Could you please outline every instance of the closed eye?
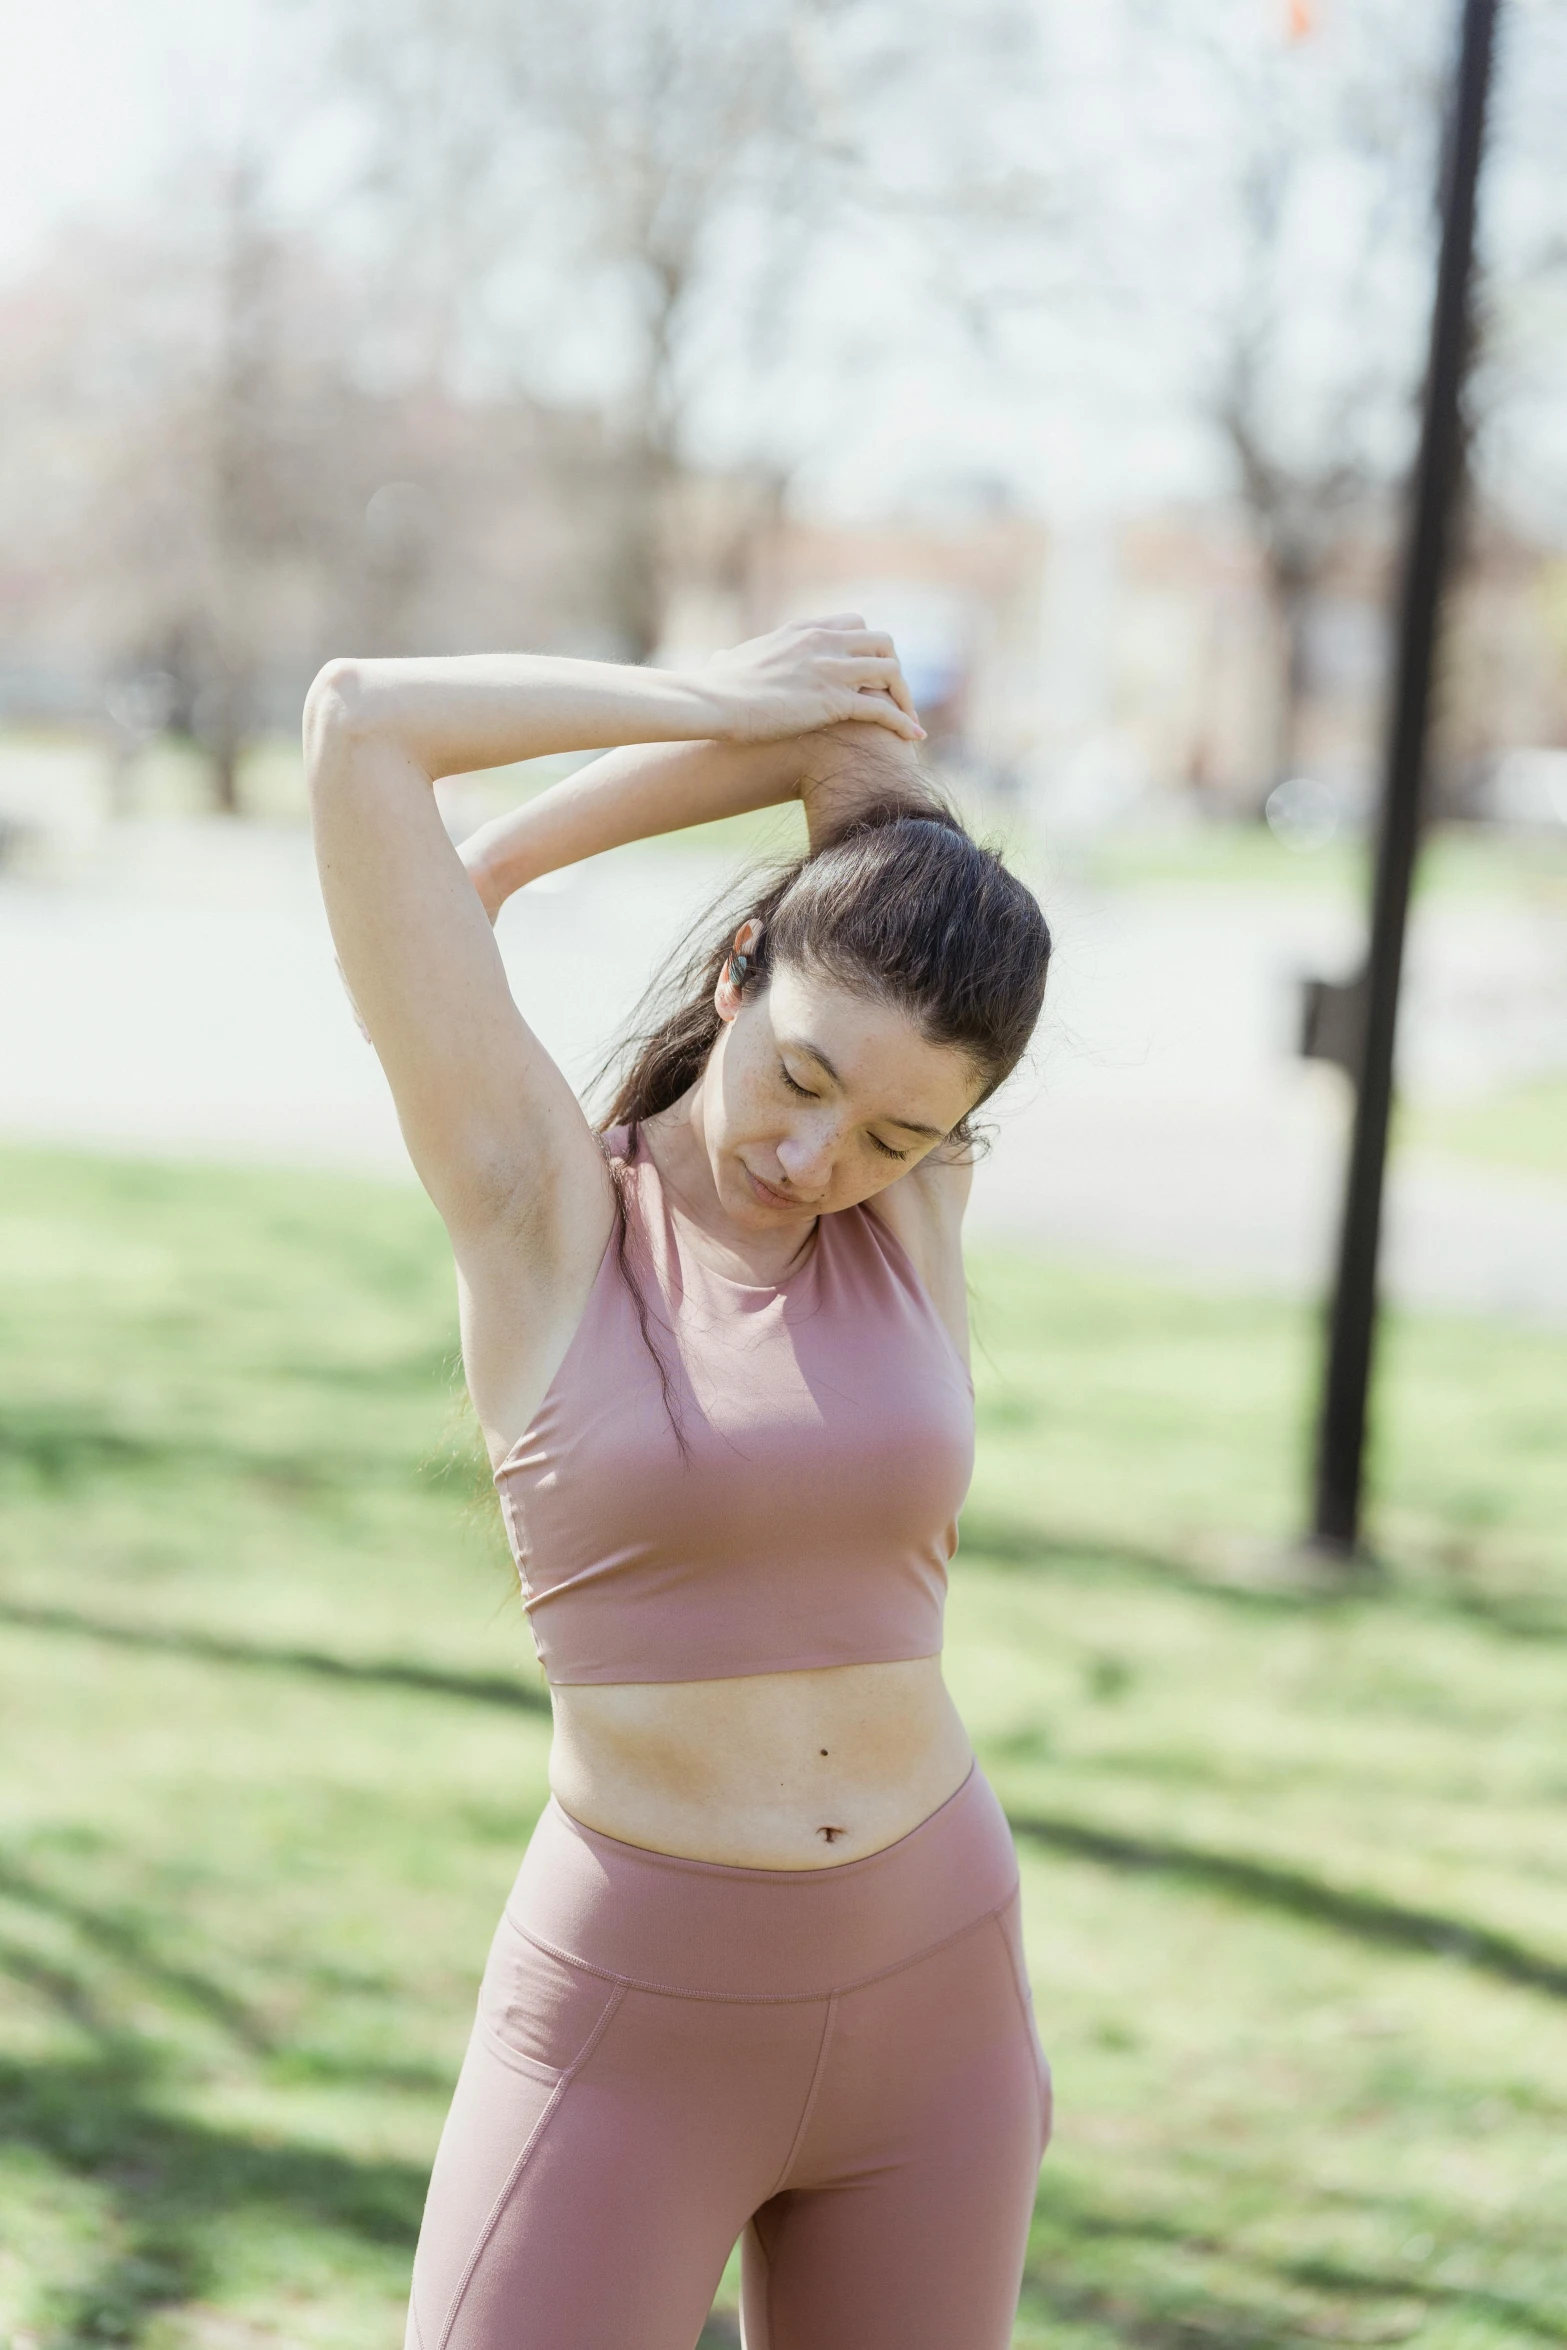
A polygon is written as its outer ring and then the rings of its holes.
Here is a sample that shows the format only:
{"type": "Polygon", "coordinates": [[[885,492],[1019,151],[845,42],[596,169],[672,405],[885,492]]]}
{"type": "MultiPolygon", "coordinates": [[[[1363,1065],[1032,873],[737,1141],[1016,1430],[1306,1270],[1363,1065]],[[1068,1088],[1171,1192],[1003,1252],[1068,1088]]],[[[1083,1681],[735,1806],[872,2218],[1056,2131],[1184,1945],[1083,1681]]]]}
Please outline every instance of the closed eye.
{"type": "MultiPolygon", "coordinates": [[[[816,1093],[800,1084],[780,1060],[779,1073],[785,1086],[796,1097],[804,1099],[815,1099],[820,1098],[816,1093]]],[[[882,1156],[899,1163],[912,1155],[908,1150],[896,1150],[873,1134],[867,1137],[873,1149],[882,1156]]]]}

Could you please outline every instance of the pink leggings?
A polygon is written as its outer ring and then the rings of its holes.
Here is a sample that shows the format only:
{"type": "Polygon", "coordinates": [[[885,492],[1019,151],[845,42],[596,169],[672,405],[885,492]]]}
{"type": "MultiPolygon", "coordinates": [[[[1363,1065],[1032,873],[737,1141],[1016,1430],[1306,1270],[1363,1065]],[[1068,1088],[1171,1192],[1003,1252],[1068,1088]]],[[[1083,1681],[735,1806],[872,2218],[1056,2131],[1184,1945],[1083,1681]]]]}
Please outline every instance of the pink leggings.
{"type": "Polygon", "coordinates": [[[728,2255],[740,2235],[746,2350],[1005,2350],[1011,2335],[1040,2160],[1050,2131],[1049,2073],[1036,2035],[1020,1937],[1015,1850],[996,1795],[977,1767],[941,1808],[887,1849],[837,1867],[795,1872],[738,1868],[649,1852],[582,1826],[551,1800],[537,1825],[489,1956],[473,2032],[434,2167],[413,2276],[408,2350],[694,2350],[728,2255]]]}

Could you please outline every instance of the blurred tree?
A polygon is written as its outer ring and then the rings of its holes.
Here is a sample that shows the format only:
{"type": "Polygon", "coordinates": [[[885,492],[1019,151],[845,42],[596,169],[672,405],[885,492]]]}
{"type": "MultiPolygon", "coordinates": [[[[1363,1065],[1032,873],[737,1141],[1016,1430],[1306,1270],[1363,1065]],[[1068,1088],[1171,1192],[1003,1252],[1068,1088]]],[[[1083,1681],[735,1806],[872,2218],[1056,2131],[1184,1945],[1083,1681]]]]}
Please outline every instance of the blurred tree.
{"type": "Polygon", "coordinates": [[[576,0],[568,10],[526,0],[336,0],[340,66],[369,126],[365,208],[405,301],[401,361],[412,377],[510,382],[543,397],[591,400],[610,427],[604,608],[623,653],[645,659],[664,635],[674,539],[691,530],[689,475],[722,470],[727,477],[730,571],[745,567],[744,541],[765,536],[823,415],[798,389],[827,359],[833,328],[867,311],[884,343],[914,324],[865,299],[887,258],[877,230],[900,231],[923,307],[982,329],[1002,254],[1017,262],[1019,221],[1039,228],[1041,170],[996,133],[1035,57],[1038,13],[1020,0],[976,0],[963,12],[924,0],[576,0]]]}
{"type": "Polygon", "coordinates": [[[130,746],[167,727],[203,751],[215,808],[237,809],[239,756],[280,670],[296,668],[321,606],[320,560],[342,498],[330,492],[342,450],[345,385],[342,341],[320,264],[268,224],[255,174],[244,166],[186,179],[172,200],[114,231],[68,235],[8,300],[0,378],[13,462],[0,482],[0,605],[12,705],[107,706],[130,746]],[[45,447],[53,463],[27,465],[45,447]]]}
{"type": "Polygon", "coordinates": [[[259,728],[294,729],[305,683],[328,653],[515,642],[576,644],[595,624],[605,518],[577,493],[601,469],[604,429],[590,413],[549,411],[519,398],[458,400],[438,388],[377,381],[374,315],[344,263],[302,232],[279,227],[256,174],[235,168],[188,172],[167,199],[112,232],[74,232],[0,302],[0,696],[16,715],[103,716],[113,721],[117,803],[134,797],[136,751],[158,731],[173,731],[200,747],[215,808],[238,807],[242,751],[259,728]]]}
{"type": "MultiPolygon", "coordinates": [[[[1289,0],[1125,0],[1113,69],[1118,97],[1080,266],[1088,277],[1103,272],[1146,327],[1155,383],[1218,443],[1252,531],[1275,612],[1278,662],[1271,746],[1258,780],[1257,803],[1303,764],[1302,716],[1313,690],[1323,584],[1348,557],[1390,553],[1394,504],[1411,458],[1435,252],[1437,157],[1455,10],[1380,0],[1317,7],[1289,0]]],[[[1513,9],[1503,52],[1488,180],[1488,217],[1502,226],[1484,240],[1480,364],[1472,380],[1467,417],[1487,495],[1509,504],[1503,442],[1538,390],[1542,341],[1559,383],[1560,321],[1542,337],[1542,312],[1560,302],[1562,159],[1559,118],[1567,25],[1559,8],[1513,9]]],[[[1512,505],[1520,480],[1538,481],[1539,432],[1533,468],[1512,463],[1512,505]]]]}
{"type": "Polygon", "coordinates": [[[1114,201],[1134,206],[1137,233],[1118,239],[1119,252],[1136,254],[1136,303],[1174,358],[1188,404],[1226,451],[1232,482],[1250,522],[1275,613],[1278,656],[1272,738],[1256,804],[1302,765],[1301,717],[1312,683],[1314,613],[1322,584],[1351,537],[1385,536],[1391,494],[1409,458],[1435,234],[1431,201],[1448,29],[1446,13],[1383,0],[1330,10],[1198,0],[1133,0],[1125,62],[1129,144],[1118,149],[1114,201]]]}
{"type": "MultiPolygon", "coordinates": [[[[822,136],[808,53],[815,11],[802,0],[581,0],[565,11],[531,0],[339,0],[341,63],[371,131],[364,191],[380,224],[381,249],[411,298],[398,356],[411,376],[457,383],[498,379],[548,397],[589,397],[607,416],[612,481],[603,574],[605,614],[624,654],[645,659],[663,634],[673,493],[683,465],[700,460],[695,413],[705,370],[742,361],[785,309],[793,274],[820,219],[831,146],[822,136]]],[[[777,497],[777,478],[764,466],[757,480],[762,511],[777,497]]]]}
{"type": "Polygon", "coordinates": [[[251,158],[239,158],[221,177],[215,209],[210,342],[187,391],[197,569],[167,626],[163,666],[176,683],[175,719],[207,755],[215,807],[226,815],[239,812],[239,757],[258,717],[257,686],[268,648],[261,603],[279,565],[312,553],[318,515],[309,475],[319,435],[298,430],[301,385],[288,379],[297,363],[284,317],[286,255],[265,214],[259,171],[251,158]]]}
{"type": "Polygon", "coordinates": [[[116,722],[135,740],[166,724],[201,741],[210,755],[216,804],[234,806],[234,759],[244,714],[251,641],[240,586],[261,542],[280,536],[254,431],[263,401],[254,320],[267,262],[244,217],[243,191],[226,188],[221,272],[188,214],[166,240],[128,231],[66,239],[37,281],[11,292],[3,385],[13,452],[49,441],[57,462],[41,475],[10,468],[0,498],[0,567],[12,587],[25,549],[30,556],[28,590],[5,614],[12,702],[38,697],[40,665],[53,672],[45,696],[73,700],[107,672],[116,722]]]}

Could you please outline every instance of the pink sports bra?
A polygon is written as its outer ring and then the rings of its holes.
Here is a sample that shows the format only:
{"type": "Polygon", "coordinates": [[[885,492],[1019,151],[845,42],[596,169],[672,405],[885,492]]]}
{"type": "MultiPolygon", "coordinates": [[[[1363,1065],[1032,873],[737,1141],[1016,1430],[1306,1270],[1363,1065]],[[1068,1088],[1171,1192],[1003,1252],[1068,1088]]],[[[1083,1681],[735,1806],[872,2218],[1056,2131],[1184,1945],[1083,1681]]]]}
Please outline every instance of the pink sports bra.
{"type": "Polygon", "coordinates": [[[685,1251],[655,1167],[633,1130],[613,1129],[608,1148],[626,1164],[627,1256],[644,1304],[654,1359],[613,1235],[577,1331],[532,1423],[494,1472],[536,1645],[551,1683],[673,1682],[916,1658],[940,1653],[948,1566],[973,1462],[973,1389],[963,1363],[900,1243],[864,1206],[821,1217],[803,1263],[776,1286],[732,1281],[685,1251]]]}

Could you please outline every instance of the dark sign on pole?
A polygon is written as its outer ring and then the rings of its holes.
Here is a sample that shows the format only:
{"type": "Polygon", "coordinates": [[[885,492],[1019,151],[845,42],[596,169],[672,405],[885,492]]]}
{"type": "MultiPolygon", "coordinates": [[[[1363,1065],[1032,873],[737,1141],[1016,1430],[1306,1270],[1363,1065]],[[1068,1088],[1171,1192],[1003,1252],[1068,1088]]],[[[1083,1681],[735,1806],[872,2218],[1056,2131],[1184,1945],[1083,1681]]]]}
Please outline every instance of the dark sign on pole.
{"type": "Polygon", "coordinates": [[[1376,1329],[1378,1262],[1399,991],[1407,913],[1420,829],[1435,644],[1463,457],[1461,399],[1470,346],[1470,298],[1475,208],[1498,0],[1464,0],[1461,39],[1444,150],[1441,239],[1419,449],[1412,484],[1402,579],[1396,666],[1391,697],[1367,967],[1343,994],[1356,997],[1346,1031],[1352,1039],[1356,1095],[1319,1428],[1312,1541],[1315,1547],[1350,1559],[1359,1553],[1366,1414],[1376,1329]]]}

